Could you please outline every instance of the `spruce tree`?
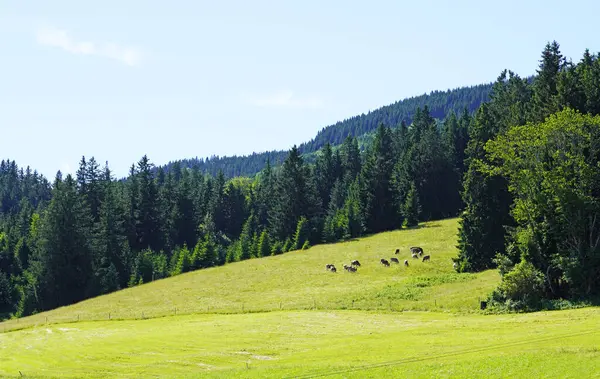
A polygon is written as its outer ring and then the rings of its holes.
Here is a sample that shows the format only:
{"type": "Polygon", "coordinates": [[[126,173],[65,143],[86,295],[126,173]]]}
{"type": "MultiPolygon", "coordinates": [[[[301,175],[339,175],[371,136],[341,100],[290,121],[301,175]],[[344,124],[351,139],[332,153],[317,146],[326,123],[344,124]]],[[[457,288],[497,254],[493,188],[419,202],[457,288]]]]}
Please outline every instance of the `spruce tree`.
{"type": "Polygon", "coordinates": [[[419,202],[419,198],[415,184],[413,182],[407,195],[403,210],[404,222],[404,226],[409,227],[417,226],[419,221],[419,214],[421,210],[419,202]]]}
{"type": "Polygon", "coordinates": [[[91,281],[93,276],[91,240],[91,216],[79,196],[75,180],[68,174],[63,182],[58,174],[54,184],[53,196],[43,219],[43,224],[41,232],[41,244],[38,255],[41,268],[38,279],[42,291],[40,298],[43,309],[49,309],[83,300],[89,294],[91,281]]]}

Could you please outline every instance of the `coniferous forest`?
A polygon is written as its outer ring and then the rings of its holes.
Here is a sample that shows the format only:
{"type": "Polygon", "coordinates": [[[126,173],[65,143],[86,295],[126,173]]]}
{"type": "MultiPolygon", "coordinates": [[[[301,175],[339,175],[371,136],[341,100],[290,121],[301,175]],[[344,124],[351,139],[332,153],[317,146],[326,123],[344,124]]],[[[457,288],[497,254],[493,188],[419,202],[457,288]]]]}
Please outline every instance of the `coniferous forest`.
{"type": "Polygon", "coordinates": [[[388,230],[416,226],[418,222],[459,216],[457,272],[474,272],[497,267],[504,279],[489,299],[495,304],[514,310],[538,309],[557,299],[590,299],[600,294],[600,130],[600,56],[586,51],[576,63],[563,57],[557,42],[546,44],[534,78],[522,78],[510,71],[502,72],[492,86],[477,86],[460,96],[451,96],[453,92],[432,94],[434,104],[418,103],[413,111],[390,107],[324,129],[315,139],[301,148],[293,147],[281,160],[270,154],[264,163],[249,163],[246,168],[228,170],[226,166],[213,173],[199,165],[176,162],[156,167],[146,155],[131,167],[127,178],[116,180],[107,164],[82,156],[76,176],[59,173],[50,181],[28,168],[19,168],[16,162],[7,159],[0,164],[0,315],[6,317],[27,315],[184,272],[305,248],[320,243],[333,242],[388,230]],[[374,136],[362,150],[356,137],[375,128],[374,136]],[[306,159],[306,153],[318,151],[313,160],[306,159]]]}

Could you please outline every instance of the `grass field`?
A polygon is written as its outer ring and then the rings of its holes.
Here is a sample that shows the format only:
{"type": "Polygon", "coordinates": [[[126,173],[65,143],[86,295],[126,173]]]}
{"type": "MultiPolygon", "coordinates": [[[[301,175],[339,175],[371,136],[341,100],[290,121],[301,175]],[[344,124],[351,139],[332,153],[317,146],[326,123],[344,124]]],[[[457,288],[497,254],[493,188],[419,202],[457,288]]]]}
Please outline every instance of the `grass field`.
{"type": "Polygon", "coordinates": [[[497,284],[499,277],[495,270],[473,275],[453,272],[451,257],[456,256],[457,219],[426,223],[422,228],[384,233],[350,242],[316,246],[308,250],[292,252],[277,256],[245,261],[193,272],[131,288],[33,316],[0,324],[0,331],[52,323],[83,320],[132,319],[194,313],[238,313],[283,310],[327,309],[392,310],[440,310],[464,312],[478,311],[478,299],[486,296],[497,284]],[[410,265],[407,269],[401,264],[386,268],[379,263],[379,259],[393,257],[396,247],[401,249],[400,260],[409,259],[410,265]],[[409,246],[422,246],[427,254],[431,254],[431,263],[411,260],[409,246]],[[342,265],[358,258],[362,265],[357,273],[351,274],[344,271],[342,265]],[[335,264],[339,271],[335,274],[327,272],[324,266],[329,263],[335,264]]]}
{"type": "Polygon", "coordinates": [[[422,228],[385,233],[346,243],[317,246],[310,249],[203,270],[147,284],[33,316],[0,323],[0,352],[0,375],[11,377],[191,377],[245,378],[316,377],[327,374],[339,378],[458,377],[518,377],[571,378],[595,377],[600,368],[600,307],[519,315],[482,315],[478,309],[478,299],[486,296],[499,281],[497,273],[492,271],[471,275],[453,273],[451,257],[455,255],[456,219],[425,224],[422,228]],[[356,258],[363,264],[358,273],[328,273],[323,266],[331,262],[339,267],[356,258]],[[401,260],[408,258],[411,266],[382,267],[379,262],[380,257],[391,258],[396,247],[402,249],[401,260]],[[408,246],[421,245],[433,260],[425,263],[409,259],[408,246]]]}
{"type": "Polygon", "coordinates": [[[470,314],[456,315],[445,312],[296,311],[223,315],[191,315],[145,320],[103,321],[51,326],[0,334],[0,373],[17,377],[20,371],[27,377],[154,377],[279,378],[330,374],[339,378],[469,377],[590,378],[600,373],[600,308],[583,309],[521,315],[489,316],[470,314]]]}

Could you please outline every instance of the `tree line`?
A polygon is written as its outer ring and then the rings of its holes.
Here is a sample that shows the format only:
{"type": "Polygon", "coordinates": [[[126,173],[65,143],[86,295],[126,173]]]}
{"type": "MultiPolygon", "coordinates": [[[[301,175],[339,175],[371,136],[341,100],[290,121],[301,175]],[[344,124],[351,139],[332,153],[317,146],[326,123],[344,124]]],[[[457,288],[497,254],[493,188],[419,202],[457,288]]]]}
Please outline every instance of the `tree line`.
{"type": "Polygon", "coordinates": [[[600,282],[596,280],[600,272],[600,225],[597,221],[600,192],[599,150],[600,124],[600,57],[587,50],[576,64],[563,56],[558,43],[554,41],[543,50],[536,77],[531,81],[522,78],[510,71],[503,71],[494,84],[490,101],[482,105],[475,114],[466,151],[466,172],[463,182],[462,198],[466,206],[460,220],[458,271],[477,271],[498,267],[503,278],[502,283],[490,298],[493,304],[515,310],[537,309],[555,304],[562,299],[575,300],[590,299],[600,295],[600,282]]]}

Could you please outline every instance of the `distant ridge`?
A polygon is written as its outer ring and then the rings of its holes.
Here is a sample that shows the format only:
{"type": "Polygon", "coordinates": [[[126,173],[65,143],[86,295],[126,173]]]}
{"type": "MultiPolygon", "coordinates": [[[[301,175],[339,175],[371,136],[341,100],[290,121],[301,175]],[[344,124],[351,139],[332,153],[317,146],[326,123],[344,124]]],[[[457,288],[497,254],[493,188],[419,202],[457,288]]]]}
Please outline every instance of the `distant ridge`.
{"type": "MultiPolygon", "coordinates": [[[[428,107],[431,115],[438,119],[443,119],[451,112],[459,113],[466,109],[470,113],[474,112],[481,104],[489,100],[493,83],[489,83],[443,91],[433,91],[429,94],[411,97],[360,115],[355,116],[325,127],[319,131],[313,139],[299,145],[299,149],[302,154],[307,154],[315,152],[322,148],[326,143],[337,145],[341,144],[348,135],[359,137],[375,130],[380,123],[390,126],[398,126],[403,120],[409,125],[412,121],[412,117],[418,108],[428,107]]],[[[283,162],[287,154],[287,150],[275,150],[240,156],[214,156],[206,158],[195,158],[172,161],[161,167],[167,171],[174,164],[190,168],[196,167],[202,172],[215,175],[221,170],[227,178],[239,176],[253,176],[264,168],[268,159],[274,167],[283,162]]]]}

